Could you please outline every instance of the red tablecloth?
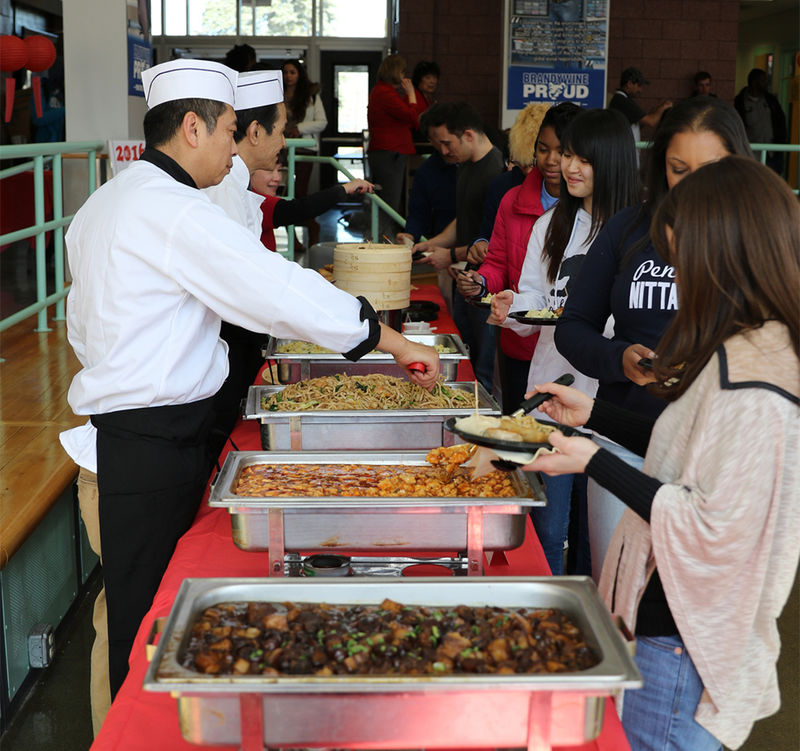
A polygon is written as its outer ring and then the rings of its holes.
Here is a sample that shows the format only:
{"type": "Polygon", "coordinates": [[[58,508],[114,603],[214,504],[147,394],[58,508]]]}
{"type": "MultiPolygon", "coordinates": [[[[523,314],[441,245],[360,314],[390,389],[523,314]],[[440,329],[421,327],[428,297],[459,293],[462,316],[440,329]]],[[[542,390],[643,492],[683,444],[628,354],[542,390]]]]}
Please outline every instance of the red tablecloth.
{"type": "MultiPolygon", "coordinates": [[[[143,692],[142,686],[147,666],[146,645],[154,620],[168,614],[183,579],[207,577],[262,577],[268,575],[268,554],[241,551],[232,542],[231,519],[226,509],[209,509],[206,496],[193,526],[180,540],[149,611],[139,628],[130,659],[130,670],[92,747],[92,751],[189,751],[198,747],[185,741],[178,726],[177,703],[168,693],[143,692]]],[[[528,518],[524,543],[520,548],[496,556],[486,565],[485,572],[488,576],[519,575],[548,575],[549,569],[540,544],[528,518]]],[[[571,748],[575,751],[630,751],[612,702],[608,700],[602,733],[595,741],[571,748]]],[[[261,450],[258,422],[241,422],[237,426],[232,437],[239,450],[261,450]]],[[[442,313],[435,325],[443,333],[455,331],[437,288],[431,286],[415,291],[415,298],[436,300],[442,307],[442,313]]],[[[235,746],[219,746],[220,751],[235,751],[235,746]]]]}

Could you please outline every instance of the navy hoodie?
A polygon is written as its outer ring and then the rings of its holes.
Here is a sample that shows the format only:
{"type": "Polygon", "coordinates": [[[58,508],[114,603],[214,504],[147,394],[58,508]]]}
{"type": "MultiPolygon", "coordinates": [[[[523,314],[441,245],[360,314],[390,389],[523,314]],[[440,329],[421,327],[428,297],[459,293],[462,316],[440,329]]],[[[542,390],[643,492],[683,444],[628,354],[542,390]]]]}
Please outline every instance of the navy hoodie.
{"type": "Polygon", "coordinates": [[[622,365],[622,354],[629,345],[638,343],[654,350],[677,310],[677,293],[673,268],[657,254],[650,241],[621,268],[622,262],[632,245],[649,233],[650,217],[646,214],[636,218],[642,207],[636,206],[622,211],[612,217],[598,235],[584,259],[580,271],[572,284],[567,302],[555,330],[555,343],[558,350],[572,365],[586,375],[599,380],[597,397],[642,414],[657,416],[668,404],[626,378],[622,365]],[[602,336],[609,314],[614,316],[614,337],[609,340],[602,336]]]}

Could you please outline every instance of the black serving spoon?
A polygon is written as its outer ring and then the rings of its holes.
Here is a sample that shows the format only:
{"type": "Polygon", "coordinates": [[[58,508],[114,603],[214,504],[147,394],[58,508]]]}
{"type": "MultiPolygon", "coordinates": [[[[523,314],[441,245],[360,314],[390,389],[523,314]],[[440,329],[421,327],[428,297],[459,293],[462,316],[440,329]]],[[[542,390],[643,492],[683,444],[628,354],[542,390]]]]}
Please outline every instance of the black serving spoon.
{"type": "MultiPolygon", "coordinates": [[[[521,403],[520,407],[511,414],[511,418],[517,418],[531,411],[553,396],[551,392],[540,392],[521,403]]],[[[503,471],[512,471],[524,464],[499,458],[491,460],[491,464],[496,468],[503,471]]],[[[574,381],[574,375],[567,373],[554,380],[553,383],[566,386],[570,386],[574,381]]]]}
{"type": "MultiPolygon", "coordinates": [[[[514,411],[510,416],[514,418],[520,417],[525,414],[531,411],[553,396],[553,394],[548,392],[540,392],[531,397],[520,404],[519,408],[514,411]]],[[[574,381],[574,375],[567,373],[551,382],[559,385],[570,386],[574,381]]]]}

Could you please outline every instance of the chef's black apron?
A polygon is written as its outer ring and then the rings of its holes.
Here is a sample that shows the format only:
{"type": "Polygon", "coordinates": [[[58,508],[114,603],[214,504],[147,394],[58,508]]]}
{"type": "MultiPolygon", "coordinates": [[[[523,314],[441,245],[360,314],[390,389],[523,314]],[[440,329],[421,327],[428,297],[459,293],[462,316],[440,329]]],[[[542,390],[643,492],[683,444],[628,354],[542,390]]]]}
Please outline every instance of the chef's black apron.
{"type": "Polygon", "coordinates": [[[92,416],[91,420],[97,429],[97,466],[102,563],[108,617],[110,686],[113,699],[128,671],[128,659],[136,632],[152,601],[179,538],[192,524],[207,483],[211,466],[208,449],[208,436],[213,417],[213,397],[189,404],[133,409],[92,416]]]}
{"type": "Polygon", "coordinates": [[[210,438],[212,456],[217,457],[222,451],[228,438],[242,414],[241,405],[242,399],[246,397],[250,386],[254,384],[259,371],[265,365],[262,349],[268,338],[266,334],[253,332],[222,320],[220,336],[228,345],[228,356],[229,370],[227,378],[215,397],[215,412],[214,429],[210,438]]]}

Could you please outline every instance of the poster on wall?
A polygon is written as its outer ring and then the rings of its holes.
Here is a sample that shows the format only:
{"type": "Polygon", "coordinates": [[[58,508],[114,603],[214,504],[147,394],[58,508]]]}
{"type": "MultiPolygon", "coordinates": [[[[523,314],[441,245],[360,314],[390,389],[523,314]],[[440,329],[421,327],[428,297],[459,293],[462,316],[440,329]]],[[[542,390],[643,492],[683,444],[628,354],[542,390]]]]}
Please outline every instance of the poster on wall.
{"type": "Polygon", "coordinates": [[[152,66],[152,45],[141,37],[128,34],[128,75],[129,85],[128,92],[129,96],[137,96],[144,97],[144,90],[141,75],[142,71],[152,66]]]}
{"type": "Polygon", "coordinates": [[[505,110],[521,110],[530,102],[548,102],[571,101],[586,107],[605,107],[608,12],[608,0],[507,0],[507,69],[505,110]]]}

